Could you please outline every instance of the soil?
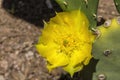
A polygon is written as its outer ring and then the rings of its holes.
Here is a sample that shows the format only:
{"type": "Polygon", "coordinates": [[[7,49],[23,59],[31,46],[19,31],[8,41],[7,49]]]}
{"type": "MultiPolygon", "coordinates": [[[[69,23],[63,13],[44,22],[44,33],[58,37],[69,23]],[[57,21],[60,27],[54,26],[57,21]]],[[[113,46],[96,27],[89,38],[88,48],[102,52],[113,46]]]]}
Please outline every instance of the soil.
{"type": "MultiPolygon", "coordinates": [[[[46,4],[45,5],[45,0],[34,0],[36,1],[30,0],[0,0],[0,80],[57,80],[59,79],[61,74],[63,71],[60,69],[53,70],[51,73],[49,73],[45,66],[46,65],[46,61],[40,56],[36,50],[34,45],[37,43],[39,35],[41,34],[40,30],[43,28],[43,24],[42,20],[44,20],[48,21],[50,17],[56,16],[55,15],[55,11],[59,12],[61,10],[57,4],[53,1],[53,9],[48,8],[46,4]]],[[[113,0],[100,0],[98,10],[98,16],[102,17],[105,19],[110,19],[114,17],[119,15],[113,3],[113,0]]]]}

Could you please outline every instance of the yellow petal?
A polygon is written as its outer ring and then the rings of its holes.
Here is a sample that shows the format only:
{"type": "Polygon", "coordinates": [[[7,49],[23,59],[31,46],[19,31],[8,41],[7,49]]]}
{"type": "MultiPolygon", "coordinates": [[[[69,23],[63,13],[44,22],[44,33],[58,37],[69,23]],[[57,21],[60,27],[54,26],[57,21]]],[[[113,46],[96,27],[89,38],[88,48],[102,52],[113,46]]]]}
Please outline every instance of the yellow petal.
{"type": "Polygon", "coordinates": [[[47,62],[48,60],[50,64],[47,64],[47,67],[49,70],[50,71],[55,68],[58,67],[64,66],[68,64],[69,63],[69,59],[68,56],[67,56],[64,54],[58,53],[60,54],[54,55],[50,56],[52,57],[47,58],[47,62]]]}
{"type": "Polygon", "coordinates": [[[52,44],[53,43],[46,45],[42,44],[38,44],[36,45],[36,49],[37,49],[41,56],[46,57],[47,57],[57,54],[55,53],[54,53],[56,49],[56,45],[54,43],[52,44]],[[49,52],[49,53],[48,54],[48,52],[49,52]]]}

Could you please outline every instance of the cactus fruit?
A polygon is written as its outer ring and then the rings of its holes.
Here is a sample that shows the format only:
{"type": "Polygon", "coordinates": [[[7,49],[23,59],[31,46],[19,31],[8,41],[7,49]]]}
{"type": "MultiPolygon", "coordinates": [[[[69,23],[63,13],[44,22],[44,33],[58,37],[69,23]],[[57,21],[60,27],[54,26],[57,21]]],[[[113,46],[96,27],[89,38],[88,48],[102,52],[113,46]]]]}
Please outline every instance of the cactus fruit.
{"type": "Polygon", "coordinates": [[[118,12],[120,13],[120,0],[114,0],[115,5],[118,12]]]}
{"type": "Polygon", "coordinates": [[[56,0],[56,1],[61,7],[64,11],[68,11],[81,9],[79,10],[83,12],[87,15],[87,16],[89,20],[90,24],[90,27],[96,27],[97,20],[96,19],[97,9],[99,0],[56,0]]]}
{"type": "Polygon", "coordinates": [[[120,35],[119,37],[120,33],[120,17],[116,17],[118,18],[115,18],[111,20],[106,21],[103,26],[98,27],[98,29],[100,32],[100,36],[96,41],[93,46],[93,50],[92,51],[94,58],[99,59],[99,60],[96,67],[96,71],[93,76],[93,80],[119,80],[120,78],[119,73],[120,75],[120,63],[119,65],[120,61],[120,35]]]}

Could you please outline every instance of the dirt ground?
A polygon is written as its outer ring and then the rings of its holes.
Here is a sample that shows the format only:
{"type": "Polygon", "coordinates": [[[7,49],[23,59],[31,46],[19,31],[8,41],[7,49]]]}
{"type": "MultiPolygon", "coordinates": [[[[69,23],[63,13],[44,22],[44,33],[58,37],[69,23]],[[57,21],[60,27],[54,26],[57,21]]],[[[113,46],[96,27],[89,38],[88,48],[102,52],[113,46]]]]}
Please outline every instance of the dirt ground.
{"type": "MultiPolygon", "coordinates": [[[[34,46],[37,42],[38,38],[41,33],[40,30],[43,25],[41,21],[39,25],[39,19],[36,19],[32,24],[32,21],[29,21],[29,18],[28,19],[20,17],[19,15],[10,14],[8,10],[3,7],[3,0],[0,0],[0,80],[58,80],[59,76],[60,78],[61,70],[59,69],[55,70],[51,73],[48,73],[48,71],[45,66],[46,62],[45,61],[37,52],[34,46]],[[37,21],[36,25],[34,22],[36,22],[37,21]]],[[[98,10],[98,16],[102,16],[105,19],[110,19],[114,17],[119,15],[117,12],[112,0],[100,0],[98,10]]],[[[54,14],[52,15],[50,10],[49,14],[40,13],[40,19],[44,19],[49,15],[54,16],[54,14]],[[43,16],[45,17],[42,17],[43,16]]],[[[31,15],[32,16],[28,16],[28,17],[32,17],[31,19],[34,17],[31,15]]],[[[43,6],[41,7],[44,7],[44,3],[43,6]]],[[[48,12],[46,12],[44,13],[48,13],[48,12]]],[[[35,14],[35,15],[39,16],[36,14],[35,14]]],[[[48,20],[47,18],[46,20],[48,20]]]]}

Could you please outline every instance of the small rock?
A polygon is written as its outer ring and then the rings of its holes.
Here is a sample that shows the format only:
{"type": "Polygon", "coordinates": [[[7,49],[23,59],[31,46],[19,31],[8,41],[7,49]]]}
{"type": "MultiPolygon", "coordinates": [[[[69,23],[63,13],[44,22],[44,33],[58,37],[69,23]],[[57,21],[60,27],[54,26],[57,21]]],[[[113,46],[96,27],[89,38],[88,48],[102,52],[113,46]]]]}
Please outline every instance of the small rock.
{"type": "Polygon", "coordinates": [[[19,76],[20,80],[25,80],[25,75],[21,72],[19,70],[19,76]]]}
{"type": "Polygon", "coordinates": [[[9,69],[8,68],[8,62],[5,60],[4,60],[0,62],[0,67],[4,69],[5,70],[9,69]]]}
{"type": "Polygon", "coordinates": [[[5,79],[3,75],[0,75],[0,80],[5,80],[5,79]]]}
{"type": "Polygon", "coordinates": [[[31,60],[33,58],[34,54],[32,51],[29,51],[29,52],[25,54],[27,60],[31,60]]]}
{"type": "Polygon", "coordinates": [[[1,38],[0,42],[2,42],[8,38],[5,36],[1,38]]]}

